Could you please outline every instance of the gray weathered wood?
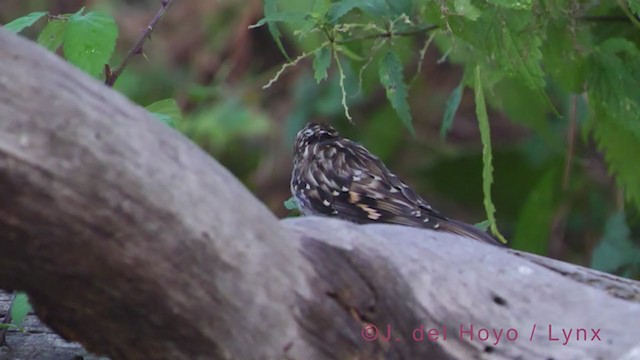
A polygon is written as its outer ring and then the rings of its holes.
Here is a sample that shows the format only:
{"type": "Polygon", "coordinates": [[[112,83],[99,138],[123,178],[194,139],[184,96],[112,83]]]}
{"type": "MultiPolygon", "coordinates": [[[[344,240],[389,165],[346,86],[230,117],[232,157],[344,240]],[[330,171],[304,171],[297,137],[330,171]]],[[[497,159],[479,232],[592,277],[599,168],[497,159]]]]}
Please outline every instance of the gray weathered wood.
{"type": "Polygon", "coordinates": [[[640,351],[640,301],[638,283],[552,260],[519,253],[436,232],[391,225],[354,225],[337,220],[314,218],[278,220],[227,171],[189,141],[113,91],[77,71],[51,53],[0,29],[0,282],[0,288],[27,290],[41,320],[66,339],[81,342],[90,351],[115,358],[226,359],[372,359],[635,359],[640,351]],[[411,336],[419,325],[447,331],[447,340],[417,341],[411,336]],[[587,340],[551,341],[547,332],[550,324],[553,336],[563,340],[561,329],[586,329],[587,340]],[[392,331],[391,341],[363,339],[368,323],[392,331]],[[478,329],[502,330],[500,341],[478,341],[478,329]],[[475,328],[475,338],[459,337],[460,326],[475,328]],[[508,329],[517,330],[517,340],[504,340],[508,329]],[[592,330],[599,329],[600,341],[591,340],[592,330]],[[537,330],[529,340],[534,323],[537,330]]]}

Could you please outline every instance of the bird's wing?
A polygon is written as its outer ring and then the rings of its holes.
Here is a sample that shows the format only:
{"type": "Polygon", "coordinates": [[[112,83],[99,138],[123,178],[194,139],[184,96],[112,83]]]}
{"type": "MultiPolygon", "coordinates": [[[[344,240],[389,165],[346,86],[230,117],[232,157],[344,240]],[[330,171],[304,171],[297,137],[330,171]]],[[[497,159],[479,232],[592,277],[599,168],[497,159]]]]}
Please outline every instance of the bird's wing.
{"type": "Polygon", "coordinates": [[[500,245],[502,244],[485,232],[471,225],[444,217],[435,210],[422,198],[394,174],[390,172],[380,160],[360,145],[347,139],[341,139],[315,145],[315,157],[308,169],[311,182],[309,197],[321,214],[332,216],[358,223],[391,223],[418,227],[435,229],[468,237],[484,242],[500,245]]]}
{"type": "Polygon", "coordinates": [[[387,169],[381,161],[360,145],[346,139],[341,139],[317,144],[317,149],[314,149],[315,159],[311,161],[307,170],[311,184],[308,196],[320,213],[341,218],[358,223],[378,222],[383,223],[393,223],[419,227],[438,228],[440,221],[445,220],[411,189],[387,169]]]}

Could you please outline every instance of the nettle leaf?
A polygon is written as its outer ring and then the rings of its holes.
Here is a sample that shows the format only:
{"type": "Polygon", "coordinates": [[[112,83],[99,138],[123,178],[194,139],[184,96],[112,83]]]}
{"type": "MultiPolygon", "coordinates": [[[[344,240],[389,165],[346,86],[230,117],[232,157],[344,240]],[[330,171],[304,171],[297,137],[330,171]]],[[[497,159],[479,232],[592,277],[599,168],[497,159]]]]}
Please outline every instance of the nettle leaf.
{"type": "Polygon", "coordinates": [[[410,16],[413,12],[413,0],[343,0],[332,5],[328,13],[328,19],[329,23],[334,24],[341,18],[354,9],[358,9],[370,16],[376,18],[392,18],[392,20],[404,14],[405,15],[410,16]]]}
{"type": "Polygon", "coordinates": [[[10,312],[12,321],[11,322],[14,326],[20,327],[27,315],[32,309],[26,294],[22,292],[18,292],[15,296],[11,305],[10,312]]]}
{"type": "Polygon", "coordinates": [[[516,249],[526,251],[543,255],[547,254],[548,241],[551,229],[551,225],[556,206],[556,199],[557,187],[559,183],[557,168],[551,168],[538,182],[528,194],[518,217],[511,246],[516,249]]]}
{"type": "Polygon", "coordinates": [[[482,154],[483,162],[483,184],[484,204],[491,231],[501,242],[506,243],[506,241],[497,228],[497,223],[495,217],[496,210],[492,201],[491,188],[493,181],[493,176],[492,153],[489,121],[483,90],[480,72],[480,67],[476,66],[474,87],[476,107],[476,114],[478,119],[481,141],[483,145],[483,150],[482,154]]]}
{"type": "Polygon", "coordinates": [[[639,130],[640,121],[639,114],[640,95],[637,91],[640,76],[637,67],[634,72],[635,59],[640,56],[640,52],[633,43],[625,39],[615,38],[606,41],[598,47],[590,62],[591,73],[590,79],[590,97],[599,100],[599,103],[612,113],[612,117],[625,121],[635,123],[635,127],[639,130]]]}
{"type": "Polygon", "coordinates": [[[591,261],[591,267],[598,270],[613,273],[619,273],[627,268],[640,265],[640,247],[636,246],[630,237],[630,230],[626,222],[624,213],[618,213],[611,216],[607,221],[604,231],[603,237],[594,250],[591,261]]]}
{"type": "Polygon", "coordinates": [[[326,15],[329,10],[331,6],[331,0],[315,0],[313,6],[312,10],[312,14],[317,17],[320,17],[326,15]]]}
{"type": "Polygon", "coordinates": [[[15,33],[19,33],[27,27],[31,26],[37,21],[44,16],[48,14],[48,12],[44,12],[34,12],[22,17],[16,19],[4,25],[3,28],[11,32],[15,33]]]}
{"type": "Polygon", "coordinates": [[[547,27],[545,41],[543,47],[544,61],[545,69],[549,75],[549,77],[554,79],[554,84],[558,84],[565,92],[578,93],[583,92],[586,75],[586,61],[583,48],[591,48],[590,43],[586,32],[578,31],[573,27],[576,27],[567,20],[558,23],[554,22],[550,22],[547,27]]]}
{"type": "Polygon", "coordinates": [[[110,58],[115,48],[116,40],[118,36],[118,28],[113,18],[109,15],[97,12],[90,12],[84,15],[78,13],[71,15],[63,38],[64,48],[64,55],[67,60],[89,74],[95,77],[100,77],[105,65],[110,58]]]}
{"type": "Polygon", "coordinates": [[[345,0],[333,4],[330,8],[327,15],[329,23],[334,24],[341,18],[351,11],[358,8],[362,9],[366,4],[366,0],[345,0]]]}
{"type": "Polygon", "coordinates": [[[541,50],[542,38],[533,23],[533,14],[529,11],[521,11],[505,9],[494,9],[487,11],[475,21],[463,21],[456,23],[452,20],[452,28],[455,33],[473,46],[478,55],[487,60],[494,68],[499,69],[508,76],[517,78],[524,82],[527,86],[533,89],[541,89],[545,85],[544,74],[541,66],[542,54],[541,50]]]}
{"type": "Polygon", "coordinates": [[[471,3],[471,0],[454,0],[454,8],[456,12],[467,18],[471,20],[476,20],[481,14],[480,10],[471,3]]]}
{"type": "Polygon", "coordinates": [[[636,60],[640,53],[634,44],[624,39],[614,39],[606,40],[594,53],[590,62],[590,71],[588,96],[591,116],[587,123],[597,143],[599,149],[602,150],[610,172],[614,174],[617,184],[623,189],[627,199],[631,201],[640,209],[640,168],[637,164],[636,154],[640,153],[640,95],[637,90],[640,79],[640,71],[636,60]]]}
{"type": "Polygon", "coordinates": [[[489,228],[490,224],[490,221],[488,220],[484,220],[484,221],[474,224],[475,227],[481,230],[486,232],[489,228]]]}
{"type": "Polygon", "coordinates": [[[164,123],[174,128],[175,128],[177,124],[182,118],[182,114],[180,109],[177,103],[174,99],[165,99],[156,102],[146,107],[147,111],[151,112],[154,116],[164,123]]]}
{"type": "MultiPolygon", "coordinates": [[[[396,17],[402,15],[411,16],[413,12],[413,0],[385,0],[386,3],[391,11],[391,14],[396,17]]],[[[381,0],[378,1],[382,2],[381,0]]]]}
{"type": "Polygon", "coordinates": [[[640,209],[640,165],[638,167],[637,154],[640,154],[640,134],[638,133],[637,124],[630,122],[628,117],[626,123],[621,121],[605,108],[593,104],[594,117],[588,123],[599,148],[603,153],[610,172],[615,175],[616,182],[624,191],[626,198],[634,203],[636,208],[640,209]]]}
{"type": "Polygon", "coordinates": [[[39,35],[37,41],[38,43],[49,50],[54,52],[62,45],[65,33],[68,25],[68,21],[59,19],[53,19],[46,25],[39,35]]]}
{"type": "Polygon", "coordinates": [[[628,0],[627,3],[629,7],[629,8],[633,13],[633,14],[637,16],[640,15],[640,1],[638,0],[628,0]]]}
{"type": "Polygon", "coordinates": [[[250,26],[249,28],[255,28],[260,27],[264,25],[278,22],[293,23],[300,23],[308,21],[308,14],[300,12],[287,11],[285,12],[280,12],[268,15],[261,19],[255,24],[250,26]]]}
{"type": "Polygon", "coordinates": [[[512,121],[524,124],[533,129],[540,135],[550,140],[555,136],[550,124],[548,117],[549,111],[549,104],[544,97],[542,92],[530,88],[517,79],[509,78],[505,78],[491,87],[493,96],[487,101],[493,106],[502,110],[512,121]]]}
{"type": "Polygon", "coordinates": [[[327,46],[323,46],[315,51],[315,57],[312,66],[314,70],[314,78],[318,83],[327,78],[328,74],[327,71],[331,63],[331,49],[327,46]]]}
{"type": "Polygon", "coordinates": [[[292,197],[290,198],[284,202],[284,205],[287,210],[299,210],[297,202],[294,197],[292,197]]]}
{"type": "Polygon", "coordinates": [[[386,91],[387,98],[407,129],[415,136],[415,132],[412,125],[412,119],[407,100],[408,94],[406,84],[404,80],[403,70],[403,66],[397,54],[389,50],[380,60],[379,65],[379,78],[386,91]]]}
{"type": "Polygon", "coordinates": [[[462,81],[452,92],[449,97],[447,101],[445,106],[445,110],[440,130],[440,136],[443,140],[445,138],[447,133],[452,127],[455,115],[460,104],[463,92],[464,87],[464,83],[462,81]]]}
{"type": "Polygon", "coordinates": [[[263,0],[263,5],[265,18],[261,20],[255,25],[249,28],[263,25],[266,23],[270,32],[280,51],[287,60],[287,61],[292,62],[285,49],[281,39],[281,33],[278,28],[276,22],[279,21],[291,21],[299,16],[285,13],[279,13],[277,5],[277,0],[263,0]]]}
{"type": "Polygon", "coordinates": [[[516,0],[518,1],[510,0],[488,0],[488,2],[494,5],[502,7],[507,8],[522,10],[531,10],[532,6],[532,0],[516,0]]]}

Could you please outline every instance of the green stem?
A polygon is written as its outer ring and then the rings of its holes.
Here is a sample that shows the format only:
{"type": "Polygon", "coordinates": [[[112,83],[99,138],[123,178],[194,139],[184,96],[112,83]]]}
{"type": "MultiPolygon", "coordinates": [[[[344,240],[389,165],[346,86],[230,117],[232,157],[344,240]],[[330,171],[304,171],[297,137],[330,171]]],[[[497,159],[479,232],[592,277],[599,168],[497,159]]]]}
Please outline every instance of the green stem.
{"type": "Polygon", "coordinates": [[[618,4],[625,14],[636,27],[640,29],[640,21],[633,15],[629,9],[625,0],[617,0],[618,4]]]}
{"type": "Polygon", "coordinates": [[[374,39],[385,38],[389,38],[395,36],[412,36],[417,34],[426,33],[433,30],[437,29],[439,27],[436,25],[429,25],[431,26],[423,27],[406,31],[395,32],[387,31],[388,32],[370,34],[343,40],[336,40],[335,43],[339,45],[345,44],[358,41],[374,39]]]}

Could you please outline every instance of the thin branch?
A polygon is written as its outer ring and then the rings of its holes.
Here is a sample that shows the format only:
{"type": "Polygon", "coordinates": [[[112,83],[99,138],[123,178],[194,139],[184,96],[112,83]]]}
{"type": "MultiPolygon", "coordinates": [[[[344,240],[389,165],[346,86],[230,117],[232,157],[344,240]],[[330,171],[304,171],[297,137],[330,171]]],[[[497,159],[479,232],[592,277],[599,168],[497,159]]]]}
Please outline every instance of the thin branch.
{"type": "Polygon", "coordinates": [[[4,346],[9,346],[6,342],[6,335],[8,328],[7,324],[8,326],[12,321],[12,316],[11,314],[12,310],[11,310],[14,304],[16,293],[15,295],[15,291],[11,296],[11,302],[9,308],[6,313],[4,318],[0,323],[0,325],[5,325],[2,327],[0,327],[0,348],[4,346]]]}
{"type": "Polygon", "coordinates": [[[332,51],[338,68],[339,74],[339,81],[342,94],[342,103],[345,113],[345,115],[351,124],[353,124],[353,120],[349,112],[349,109],[346,100],[347,95],[345,86],[344,81],[346,77],[339,58],[338,50],[332,51]]]}
{"type": "Polygon", "coordinates": [[[151,33],[166,11],[173,2],[173,0],[161,0],[161,6],[156,14],[138,40],[125,56],[121,63],[116,67],[114,71],[111,71],[108,64],[105,65],[105,85],[112,87],[130,60],[134,55],[141,54],[144,42],[149,38],[151,33]]]}
{"type": "Polygon", "coordinates": [[[66,21],[69,20],[69,16],[61,15],[59,15],[47,14],[47,18],[50,20],[62,20],[66,21]]]}
{"type": "Polygon", "coordinates": [[[617,2],[618,4],[625,14],[629,19],[636,27],[640,29],[640,22],[636,17],[635,15],[631,13],[625,0],[618,0],[617,2]]]}
{"type": "Polygon", "coordinates": [[[343,40],[336,40],[335,43],[341,45],[353,42],[364,40],[384,38],[390,38],[396,36],[412,36],[417,34],[429,32],[438,28],[437,24],[429,26],[405,31],[394,32],[390,31],[385,32],[369,34],[358,37],[351,38],[343,40]]]}
{"type": "Polygon", "coordinates": [[[626,16],[609,16],[605,15],[599,16],[592,15],[589,15],[585,16],[581,16],[577,17],[577,19],[582,21],[599,22],[605,22],[603,23],[610,22],[630,22],[630,19],[626,16]]]}
{"type": "Polygon", "coordinates": [[[427,51],[430,45],[434,39],[437,33],[436,32],[432,32],[431,34],[426,40],[419,52],[419,60],[417,65],[416,72],[410,82],[409,81],[410,86],[412,86],[418,78],[421,72],[421,71],[427,51]]]}
{"type": "Polygon", "coordinates": [[[315,53],[319,49],[327,45],[327,42],[316,49],[307,53],[303,52],[303,53],[292,61],[288,62],[281,66],[281,67],[277,72],[274,77],[270,79],[268,83],[261,88],[265,89],[271,87],[274,83],[278,81],[280,77],[285,71],[288,68],[294,66],[304,59],[315,53]]]}
{"type": "Polygon", "coordinates": [[[569,118],[569,122],[567,132],[567,139],[566,137],[567,144],[564,167],[562,182],[562,186],[565,191],[568,187],[571,174],[571,169],[573,160],[576,137],[577,127],[577,106],[578,96],[573,94],[570,98],[569,118]]]}
{"type": "Polygon", "coordinates": [[[363,77],[364,71],[366,70],[373,60],[374,56],[383,45],[385,41],[377,41],[372,47],[370,51],[369,52],[370,54],[366,62],[361,68],[358,75],[358,92],[354,95],[360,95],[362,91],[363,77]]]}

